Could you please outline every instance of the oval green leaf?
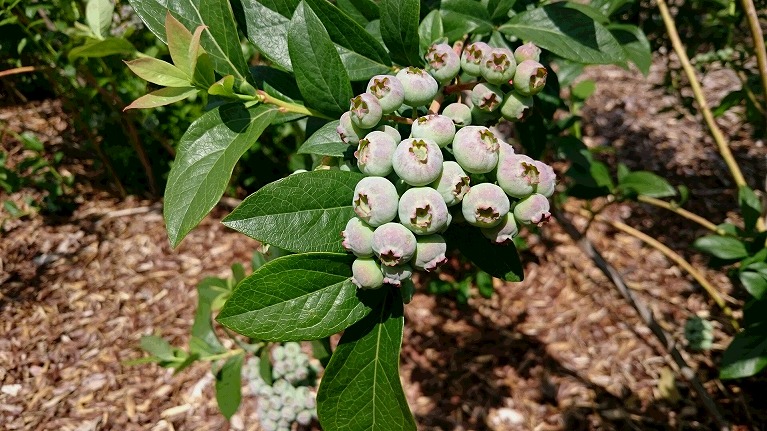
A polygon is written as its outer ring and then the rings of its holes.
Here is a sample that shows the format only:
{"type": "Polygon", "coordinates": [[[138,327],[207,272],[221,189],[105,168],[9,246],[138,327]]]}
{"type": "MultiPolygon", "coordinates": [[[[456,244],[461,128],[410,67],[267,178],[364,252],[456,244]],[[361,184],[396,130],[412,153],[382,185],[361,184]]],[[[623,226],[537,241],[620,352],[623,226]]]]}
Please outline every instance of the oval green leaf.
{"type": "Polygon", "coordinates": [[[701,251],[721,259],[728,260],[734,260],[741,259],[748,256],[748,252],[744,243],[735,238],[713,235],[709,235],[696,239],[693,244],[693,247],[701,251]]]}
{"type": "Polygon", "coordinates": [[[339,120],[334,120],[324,125],[308,138],[297,151],[300,154],[313,154],[337,157],[345,157],[349,156],[349,152],[353,152],[356,148],[343,142],[340,138],[336,130],[339,124],[339,120]]]}
{"type": "Polygon", "coordinates": [[[419,54],[419,36],[418,31],[420,11],[420,2],[416,0],[383,0],[379,2],[380,14],[380,27],[383,40],[390,53],[392,60],[403,66],[422,66],[423,61],[419,54]]]}
{"type": "Polygon", "coordinates": [[[449,247],[459,249],[462,254],[471,261],[480,269],[495,277],[508,281],[517,282],[522,281],[524,277],[523,269],[516,248],[513,244],[499,245],[491,243],[481,232],[478,228],[466,225],[454,225],[443,234],[449,247]]]}
{"type": "Polygon", "coordinates": [[[621,190],[657,198],[676,196],[676,189],[669,184],[665,179],[653,173],[646,171],[634,171],[622,176],[618,185],[621,190]]]}

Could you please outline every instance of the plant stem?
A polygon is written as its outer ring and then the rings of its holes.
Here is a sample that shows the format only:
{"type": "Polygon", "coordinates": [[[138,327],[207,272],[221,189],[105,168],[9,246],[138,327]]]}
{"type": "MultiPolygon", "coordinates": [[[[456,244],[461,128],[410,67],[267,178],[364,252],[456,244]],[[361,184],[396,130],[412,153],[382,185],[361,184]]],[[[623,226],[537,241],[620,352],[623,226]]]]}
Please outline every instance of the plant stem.
{"type": "Polygon", "coordinates": [[[671,42],[690,83],[695,98],[699,106],[701,112],[721,155],[728,167],[735,182],[738,187],[747,185],[739,166],[735,160],[724,135],[715,121],[712,113],[703,93],[702,89],[693,69],[680,38],[675,24],[669,10],[666,0],[657,0],[658,7],[671,42]]]}
{"type": "Polygon", "coordinates": [[[272,104],[279,107],[282,112],[291,112],[325,119],[330,120],[334,119],[315,110],[306,107],[302,105],[284,101],[274,97],[262,90],[258,90],[257,92],[259,100],[263,103],[272,104]]]}
{"type": "Polygon", "coordinates": [[[666,209],[679,215],[689,220],[697,223],[703,227],[721,236],[728,236],[729,234],[725,231],[717,226],[713,223],[705,218],[680,207],[675,203],[668,202],[663,200],[643,195],[639,195],[637,198],[638,201],[666,209]]]}
{"type": "Polygon", "coordinates": [[[244,350],[240,348],[234,349],[223,353],[200,358],[201,360],[210,361],[210,362],[225,359],[242,354],[244,354],[244,350]]]}
{"type": "Polygon", "coordinates": [[[694,371],[687,363],[677,347],[675,342],[663,329],[654,317],[652,311],[631,292],[623,279],[615,268],[610,265],[587,238],[577,230],[567,218],[557,210],[553,208],[552,213],[570,237],[575,241],[577,246],[584,252],[613,284],[624,298],[637,312],[652,333],[670,354],[672,358],[680,370],[682,376],[687,380],[717,424],[718,428],[723,431],[730,429],[729,424],[720,412],[717,406],[700,382],[694,371]]]}
{"type": "Polygon", "coordinates": [[[407,124],[409,125],[413,123],[413,119],[409,118],[402,117],[397,115],[385,115],[381,118],[384,120],[390,121],[402,124],[407,124]]]}
{"type": "Polygon", "coordinates": [[[35,71],[37,69],[33,66],[21,66],[23,67],[19,67],[6,70],[0,71],[0,77],[8,76],[11,75],[24,73],[31,72],[35,71]]]}
{"type": "Polygon", "coordinates": [[[458,92],[465,90],[470,90],[474,88],[480,81],[473,81],[468,83],[456,84],[444,87],[443,92],[445,94],[450,94],[458,92]]]}
{"type": "Polygon", "coordinates": [[[750,29],[754,44],[754,48],[761,79],[763,96],[767,106],[767,51],[765,47],[764,36],[762,31],[754,4],[752,0],[741,0],[742,5],[746,15],[748,24],[750,29]]]}
{"type": "Polygon", "coordinates": [[[640,231],[624,223],[611,220],[601,215],[592,215],[596,220],[610,225],[614,228],[632,236],[640,240],[659,251],[679,266],[694,278],[706,291],[712,299],[729,319],[731,324],[736,331],[740,328],[738,323],[733,316],[732,311],[716,288],[697,270],[684,258],[659,241],[640,231]]]}

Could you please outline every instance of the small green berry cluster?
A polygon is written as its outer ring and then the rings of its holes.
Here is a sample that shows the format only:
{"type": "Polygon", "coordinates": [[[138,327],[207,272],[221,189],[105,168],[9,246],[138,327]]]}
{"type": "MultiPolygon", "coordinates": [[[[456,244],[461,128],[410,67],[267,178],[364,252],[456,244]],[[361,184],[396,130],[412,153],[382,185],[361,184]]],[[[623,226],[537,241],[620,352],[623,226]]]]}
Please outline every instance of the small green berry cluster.
{"type": "Polygon", "coordinates": [[[503,115],[504,98],[517,97],[524,92],[532,105],[532,95],[540,91],[545,83],[545,68],[537,63],[538,49],[529,44],[516,49],[521,65],[535,63],[543,70],[542,81],[534,78],[538,70],[525,66],[520,73],[514,53],[506,49],[493,49],[479,41],[468,46],[462,57],[446,44],[434,44],[427,52],[428,71],[412,67],[400,70],[396,75],[377,75],[369,81],[366,92],[353,98],[348,112],[342,114],[337,131],[342,140],[357,148],[354,154],[359,171],[366,175],[356,186],[352,203],[356,216],[348,222],[342,234],[344,247],[358,257],[352,265],[353,281],[361,289],[376,289],[385,284],[412,289],[411,277],[414,270],[433,271],[446,262],[447,245],[441,235],[454,220],[479,227],[487,238],[498,244],[508,244],[518,232],[518,224],[540,224],[550,218],[548,197],[553,194],[556,181],[554,170],[544,163],[514,152],[513,148],[488,127],[472,124],[478,110],[488,113],[498,111],[503,115]],[[451,83],[462,68],[466,74],[481,73],[488,83],[475,84],[472,91],[473,108],[461,103],[449,104],[438,114],[439,104],[434,103],[442,84],[451,83]],[[512,79],[527,81],[526,85],[510,90],[505,97],[497,86],[512,79]],[[386,124],[387,120],[410,123],[410,136],[403,139],[398,129],[386,124]],[[417,117],[418,107],[429,106],[433,113],[417,117]],[[408,110],[413,114],[412,123],[397,115],[408,110]],[[491,94],[497,96],[496,103],[491,101],[491,94]],[[524,56],[535,56],[535,61],[524,56]]]}
{"type": "Polygon", "coordinates": [[[249,363],[248,371],[250,382],[251,391],[259,397],[257,410],[263,431],[290,431],[294,422],[304,426],[308,425],[317,418],[316,405],[316,395],[309,386],[315,386],[314,381],[319,371],[319,366],[312,363],[307,355],[301,351],[300,343],[290,342],[281,345],[277,345],[271,350],[273,384],[269,384],[260,376],[261,358],[255,357],[249,363]]]}

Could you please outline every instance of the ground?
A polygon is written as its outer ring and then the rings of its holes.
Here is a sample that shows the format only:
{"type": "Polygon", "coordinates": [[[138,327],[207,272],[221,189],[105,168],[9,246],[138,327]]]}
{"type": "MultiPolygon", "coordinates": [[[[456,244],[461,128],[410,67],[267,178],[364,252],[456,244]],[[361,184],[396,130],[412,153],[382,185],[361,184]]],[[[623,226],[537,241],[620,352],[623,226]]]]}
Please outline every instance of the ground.
{"type": "MultiPolygon", "coordinates": [[[[246,395],[242,407],[229,424],[217,413],[209,367],[200,363],[176,375],[153,364],[129,366],[124,362],[142,356],[137,344],[141,335],[158,334],[182,346],[187,340],[196,303],[195,284],[205,276],[227,276],[232,262],[248,262],[256,243],[223,227],[219,222],[229,208],[219,207],[174,250],[167,243],[160,202],[133,197],[118,200],[85,165],[67,167],[85,181],[78,190],[80,200],[71,216],[51,218],[38,215],[7,221],[0,235],[0,409],[0,428],[11,430],[258,430],[254,396],[246,395]]],[[[465,306],[446,296],[433,296],[421,290],[407,307],[401,373],[409,403],[422,430],[494,430],[713,429],[711,417],[682,377],[664,386],[679,371],[636,313],[555,221],[537,233],[524,232],[529,247],[521,253],[526,277],[522,283],[496,283],[496,294],[488,300],[476,294],[465,306]]],[[[660,86],[666,66],[656,61],[649,78],[614,67],[591,68],[584,77],[598,80],[597,91],[583,109],[585,140],[590,146],[606,148],[605,162],[650,170],[690,188],[692,198],[687,208],[721,222],[734,216],[735,200],[731,181],[698,117],[674,108],[678,101],[660,86]]],[[[652,309],[663,326],[684,348],[683,323],[691,314],[711,318],[717,331],[712,352],[684,354],[727,419],[743,431],[767,423],[767,403],[763,396],[764,378],[726,384],[715,380],[717,362],[733,331],[703,290],[659,252],[598,222],[588,228],[588,237],[624,277],[635,294],[652,309]]],[[[686,257],[731,300],[733,309],[742,307],[742,299],[724,273],[708,269],[704,258],[692,252],[688,244],[704,232],[696,226],[658,208],[621,202],[604,213],[658,238],[686,257]]],[[[65,116],[56,101],[44,101],[0,110],[0,119],[11,131],[32,131],[53,148],[72,145],[65,116]]],[[[762,189],[765,157],[764,142],[753,140],[735,112],[720,120],[751,185],[762,189]]],[[[713,104],[738,82],[722,70],[703,81],[713,104]]],[[[577,214],[579,201],[566,204],[567,214],[581,230],[587,225],[577,214]]],[[[22,149],[7,135],[1,144],[14,155],[22,149]]]]}

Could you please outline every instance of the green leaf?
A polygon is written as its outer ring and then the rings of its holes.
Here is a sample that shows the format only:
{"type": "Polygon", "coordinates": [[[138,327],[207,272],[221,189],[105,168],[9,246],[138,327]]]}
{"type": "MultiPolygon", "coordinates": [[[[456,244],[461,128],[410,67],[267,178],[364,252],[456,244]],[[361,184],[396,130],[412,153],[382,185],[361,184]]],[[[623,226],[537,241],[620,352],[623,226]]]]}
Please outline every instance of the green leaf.
{"type": "Polygon", "coordinates": [[[332,354],[332,351],[329,336],[321,339],[311,340],[312,356],[316,359],[321,363],[323,367],[327,367],[332,354]]]}
{"type": "Polygon", "coordinates": [[[430,12],[423,20],[420,24],[418,29],[419,39],[419,50],[422,56],[427,51],[428,47],[438,40],[443,37],[443,27],[442,18],[440,14],[440,11],[435,9],[430,12]]]}
{"type": "Polygon", "coordinates": [[[452,42],[461,38],[466,34],[472,33],[482,35],[491,33],[493,29],[493,25],[489,14],[486,8],[478,0],[442,0],[440,9],[445,31],[444,35],[452,42]]]}
{"type": "Polygon", "coordinates": [[[375,305],[382,300],[382,290],[358,290],[351,280],[351,263],[355,257],[346,254],[307,253],[285,256],[269,262],[239,284],[217,318],[218,322],[239,333],[259,340],[278,341],[297,341],[323,338],[341,331],[366,316],[375,305]]]}
{"type": "Polygon", "coordinates": [[[355,216],[352,206],[353,192],[358,181],[363,178],[362,174],[342,171],[323,170],[294,174],[269,184],[248,197],[230,214],[221,222],[226,226],[258,240],[296,253],[309,252],[334,252],[343,253],[341,232],[350,218],[355,216]]]}
{"type": "Polygon", "coordinates": [[[622,190],[652,197],[658,198],[676,196],[676,189],[668,183],[665,179],[653,173],[645,171],[635,171],[623,176],[620,182],[619,186],[622,190]]]}
{"type": "Polygon", "coordinates": [[[759,372],[767,366],[767,324],[763,323],[747,327],[744,331],[737,334],[723,354],[720,369],[720,379],[732,379],[752,376],[759,372]]]}
{"type": "Polygon", "coordinates": [[[643,75],[647,76],[652,62],[652,54],[651,47],[643,31],[638,26],[623,24],[611,24],[606,27],[610,32],[622,46],[629,60],[634,63],[643,75]]]}
{"type": "Polygon", "coordinates": [[[572,87],[571,92],[572,96],[576,98],[581,101],[585,101],[587,99],[595,92],[596,88],[596,82],[590,79],[586,79],[577,83],[572,87]]]}
{"type": "Polygon", "coordinates": [[[502,22],[509,18],[509,14],[512,8],[516,2],[516,0],[489,0],[485,1],[487,10],[489,14],[491,19],[494,23],[499,20],[502,22]]]}
{"type": "Polygon", "coordinates": [[[455,225],[450,227],[444,235],[449,247],[459,249],[462,254],[471,261],[481,270],[493,276],[507,281],[518,282],[523,280],[524,276],[523,269],[516,248],[513,244],[501,245],[491,243],[481,232],[478,228],[466,225],[455,225]]]}
{"type": "Polygon", "coordinates": [[[353,96],[351,84],[338,54],[325,29],[316,14],[302,1],[296,10],[290,23],[288,34],[288,46],[291,60],[299,89],[304,97],[306,105],[328,114],[339,116],[349,108],[349,101],[353,96]]]}
{"type": "Polygon", "coordinates": [[[102,40],[90,39],[83,45],[71,49],[68,54],[68,59],[71,61],[78,58],[99,58],[114,55],[129,55],[136,51],[135,47],[128,41],[122,38],[107,38],[102,40]]]}
{"type": "Polygon", "coordinates": [[[399,373],[399,364],[404,322],[402,304],[398,292],[388,289],[386,299],[365,318],[345,331],[325,371],[317,397],[318,416],[323,429],[327,431],[350,430],[389,431],[393,430],[416,431],[416,426],[401,385],[399,373]]]}
{"type": "Polygon", "coordinates": [[[739,187],[738,200],[744,220],[745,230],[747,232],[753,232],[758,221],[762,213],[762,202],[750,187],[744,185],[739,187]]]}
{"type": "Polygon", "coordinates": [[[714,337],[714,332],[713,325],[708,321],[697,316],[693,316],[687,320],[684,327],[684,333],[690,349],[699,351],[711,349],[714,337]]]}
{"type": "Polygon", "coordinates": [[[744,270],[739,274],[739,278],[745,289],[756,299],[763,299],[767,290],[767,270],[758,271],[744,270]]]}
{"type": "Polygon", "coordinates": [[[115,4],[110,0],[88,0],[85,12],[86,21],[95,36],[100,39],[104,38],[108,35],[112,21],[115,4]]]}
{"type": "Polygon", "coordinates": [[[154,356],[162,361],[174,361],[177,359],[174,353],[174,348],[164,339],[158,336],[149,335],[147,336],[142,336],[140,340],[140,345],[141,349],[154,356]]]}
{"type": "Polygon", "coordinates": [[[336,3],[341,10],[358,23],[363,26],[369,22],[378,19],[380,16],[380,11],[377,4],[371,0],[337,0],[336,3]]]}
{"type": "Polygon", "coordinates": [[[143,96],[133,102],[124,108],[124,110],[135,109],[145,109],[168,105],[187,98],[197,94],[199,90],[194,87],[166,87],[143,96]]]}
{"type": "Polygon", "coordinates": [[[260,354],[259,359],[259,374],[264,381],[268,385],[272,385],[273,381],[272,365],[270,356],[270,352],[268,348],[262,348],[260,354]]]}
{"type": "Polygon", "coordinates": [[[247,65],[243,56],[232,10],[227,0],[128,0],[137,14],[152,32],[163,42],[167,43],[165,24],[166,13],[170,10],[177,19],[189,30],[195,29],[202,25],[206,27],[201,38],[201,44],[205,51],[210,55],[216,70],[224,75],[231,74],[243,81],[247,81],[249,77],[247,65]]]}
{"type": "Polygon", "coordinates": [[[341,140],[336,130],[339,124],[339,120],[334,120],[324,125],[305,141],[298,150],[297,153],[302,154],[313,154],[337,157],[349,157],[349,152],[353,152],[356,148],[342,141],[341,140]]]}
{"type": "Polygon", "coordinates": [[[171,58],[175,66],[184,73],[187,78],[191,78],[194,73],[196,59],[199,53],[199,46],[202,29],[196,30],[194,35],[168,11],[166,15],[166,19],[165,23],[168,47],[171,58]]]}
{"type": "Polygon", "coordinates": [[[624,50],[612,34],[604,27],[582,12],[568,7],[566,3],[555,3],[515,15],[510,21],[499,27],[499,31],[533,42],[537,45],[561,57],[578,62],[588,64],[598,64],[619,63],[625,61],[626,57],[624,50]]]}
{"type": "Polygon", "coordinates": [[[223,353],[226,350],[215,333],[212,323],[213,304],[221,296],[227,294],[226,285],[220,278],[209,277],[202,280],[197,287],[198,303],[191,332],[193,342],[190,342],[190,353],[197,353],[201,356],[223,353]]]}
{"type": "Polygon", "coordinates": [[[748,256],[748,252],[743,242],[735,238],[713,235],[709,235],[696,239],[693,244],[693,247],[701,251],[709,254],[721,259],[728,260],[734,260],[741,259],[748,256]]]}
{"type": "Polygon", "coordinates": [[[423,60],[419,54],[419,36],[418,32],[420,9],[420,2],[416,0],[381,0],[379,4],[380,10],[380,25],[383,41],[389,50],[393,61],[403,66],[419,66],[423,64],[423,60]]]}
{"type": "Polygon", "coordinates": [[[164,215],[171,244],[175,247],[208,213],[216,204],[224,192],[236,163],[243,154],[258,138],[275,116],[276,110],[270,106],[258,106],[248,109],[240,104],[227,104],[216,108],[206,113],[192,124],[183,136],[178,146],[176,158],[169,175],[165,193],[164,215]]]}
{"type": "Polygon", "coordinates": [[[150,57],[144,57],[125,62],[132,72],[142,79],[160,86],[173,87],[188,87],[192,86],[189,76],[175,66],[165,61],[150,57]]]}
{"type": "Polygon", "coordinates": [[[246,23],[246,30],[248,37],[265,57],[280,67],[288,71],[293,71],[289,54],[287,36],[290,19],[254,0],[242,0],[242,5],[246,23]]]}
{"type": "Polygon", "coordinates": [[[215,384],[217,403],[222,414],[228,419],[237,411],[241,401],[241,383],[242,368],[244,357],[241,353],[228,359],[215,375],[216,379],[215,384]]]}

